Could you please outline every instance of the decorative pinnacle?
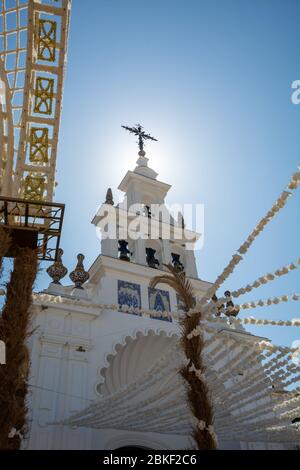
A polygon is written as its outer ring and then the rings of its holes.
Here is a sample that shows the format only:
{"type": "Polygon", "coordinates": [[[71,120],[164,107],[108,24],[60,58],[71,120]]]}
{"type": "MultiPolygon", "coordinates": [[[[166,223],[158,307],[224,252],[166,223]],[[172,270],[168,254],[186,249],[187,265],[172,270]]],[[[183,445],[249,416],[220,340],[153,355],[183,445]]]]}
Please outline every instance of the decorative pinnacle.
{"type": "Polygon", "coordinates": [[[63,251],[62,249],[58,249],[57,256],[57,258],[53,265],[52,265],[46,270],[48,274],[52,279],[52,283],[60,285],[60,280],[66,275],[68,271],[66,267],[63,265],[62,260],[63,251]]]}
{"type": "Polygon", "coordinates": [[[113,196],[111,188],[108,188],[106,195],[106,197],[105,204],[114,205],[113,196]]]}
{"type": "Polygon", "coordinates": [[[84,270],[83,262],[84,258],[85,258],[83,254],[78,254],[77,257],[77,261],[78,259],[77,265],[74,271],[71,272],[69,276],[72,282],[74,282],[76,288],[81,289],[83,289],[82,285],[89,279],[89,273],[84,270]]]}
{"type": "Polygon", "coordinates": [[[123,128],[127,130],[137,136],[138,136],[138,140],[137,142],[139,146],[139,155],[141,156],[145,156],[144,148],[145,142],[143,141],[148,140],[157,141],[157,139],[148,134],[145,133],[142,126],[140,124],[136,124],[135,127],[121,126],[123,128]]]}

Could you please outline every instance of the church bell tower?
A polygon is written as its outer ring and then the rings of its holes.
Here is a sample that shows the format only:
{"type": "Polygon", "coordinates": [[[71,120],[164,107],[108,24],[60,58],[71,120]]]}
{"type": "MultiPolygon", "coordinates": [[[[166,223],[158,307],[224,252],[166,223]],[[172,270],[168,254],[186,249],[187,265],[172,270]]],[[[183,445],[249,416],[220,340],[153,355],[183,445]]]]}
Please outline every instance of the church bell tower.
{"type": "Polygon", "coordinates": [[[114,206],[112,191],[108,189],[105,202],[102,204],[92,222],[96,226],[101,229],[101,251],[103,256],[111,257],[124,262],[132,263],[152,269],[165,270],[164,264],[172,264],[185,270],[188,277],[198,278],[194,252],[191,248],[198,239],[200,234],[190,231],[185,227],[182,215],[179,211],[177,218],[168,210],[164,202],[171,185],[157,179],[158,173],[148,166],[148,159],[144,150],[144,139],[157,140],[143,132],[142,126],[138,125],[134,128],[123,127],[139,136],[139,149],[137,165],[133,171],[128,171],[117,188],[124,193],[124,200],[114,206]]]}

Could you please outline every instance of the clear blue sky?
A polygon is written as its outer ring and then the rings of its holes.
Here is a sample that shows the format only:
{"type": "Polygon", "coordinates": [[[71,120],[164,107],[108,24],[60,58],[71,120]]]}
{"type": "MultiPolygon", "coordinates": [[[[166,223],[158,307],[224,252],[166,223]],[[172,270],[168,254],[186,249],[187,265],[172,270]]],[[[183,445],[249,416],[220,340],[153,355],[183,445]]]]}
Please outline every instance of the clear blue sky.
{"type": "MultiPolygon", "coordinates": [[[[173,185],[168,198],[169,203],[205,203],[205,242],[203,250],[196,254],[200,278],[213,281],[237,249],[284,188],[300,161],[300,107],[291,103],[291,83],[300,77],[299,38],[300,1],[296,0],[143,0],[73,0],[69,51],[58,159],[56,201],[66,203],[66,215],[62,240],[65,264],[71,271],[75,264],[78,251],[86,254],[86,269],[100,252],[100,244],[90,222],[98,206],[104,199],[107,186],[112,187],[116,200],[118,196],[116,189],[127,170],[134,168],[137,155],[136,140],[121,129],[120,125],[141,122],[160,141],[147,147],[151,165],[159,174],[160,179],[173,185]]],[[[285,208],[260,237],[225,287],[236,289],[300,257],[300,222],[299,211],[300,193],[299,189],[285,208]]],[[[300,270],[255,291],[243,301],[299,292],[300,270]]],[[[299,301],[273,307],[246,311],[246,315],[256,315],[262,318],[288,319],[300,316],[299,301]]],[[[272,338],[276,343],[290,345],[293,340],[300,338],[300,328],[259,328],[250,331],[272,338]]],[[[37,287],[41,289],[46,287],[49,278],[41,274],[37,287]]]]}

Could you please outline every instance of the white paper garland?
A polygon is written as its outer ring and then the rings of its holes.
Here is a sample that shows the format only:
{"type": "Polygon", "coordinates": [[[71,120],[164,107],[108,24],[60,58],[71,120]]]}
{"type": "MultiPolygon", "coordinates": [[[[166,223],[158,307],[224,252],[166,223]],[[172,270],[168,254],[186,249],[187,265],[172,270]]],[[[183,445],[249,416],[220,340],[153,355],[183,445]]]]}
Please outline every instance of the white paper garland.
{"type": "Polygon", "coordinates": [[[254,301],[246,303],[239,305],[235,306],[240,308],[240,310],[250,309],[258,307],[263,307],[267,306],[276,305],[283,302],[287,302],[291,300],[295,301],[299,301],[300,299],[300,295],[297,293],[295,293],[291,295],[290,296],[286,295],[270,298],[266,300],[262,300],[254,301]]]}
{"type": "Polygon", "coordinates": [[[252,290],[268,283],[279,277],[287,274],[293,270],[299,268],[300,262],[300,257],[298,260],[289,264],[278,269],[272,273],[268,273],[256,279],[253,283],[249,284],[244,287],[237,290],[231,292],[231,297],[236,298],[247,293],[251,292],[252,290]]]}
{"type": "Polygon", "coordinates": [[[234,317],[236,318],[231,318],[230,320],[232,324],[241,324],[245,325],[249,324],[253,325],[264,326],[268,325],[275,326],[298,327],[300,327],[300,318],[298,318],[290,320],[278,320],[258,319],[253,317],[243,318],[238,318],[234,317]]]}
{"type": "MultiPolygon", "coordinates": [[[[247,252],[254,241],[266,226],[285,205],[287,201],[292,194],[291,192],[284,190],[281,194],[265,217],[261,219],[255,228],[250,234],[246,240],[232,257],[230,261],[221,274],[216,280],[212,287],[208,289],[198,304],[200,308],[208,301],[210,301],[213,296],[243,258],[241,257],[247,252]]],[[[292,176],[288,185],[288,189],[295,190],[299,185],[299,172],[295,172],[292,176]]]]}

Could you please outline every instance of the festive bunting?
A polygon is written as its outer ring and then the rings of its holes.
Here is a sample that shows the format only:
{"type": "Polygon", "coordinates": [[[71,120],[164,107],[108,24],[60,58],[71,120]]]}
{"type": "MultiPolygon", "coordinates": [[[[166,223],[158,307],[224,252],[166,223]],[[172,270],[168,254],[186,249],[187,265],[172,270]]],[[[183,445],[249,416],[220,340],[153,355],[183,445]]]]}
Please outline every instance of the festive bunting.
{"type": "Polygon", "coordinates": [[[280,296],[278,297],[270,298],[266,300],[262,300],[254,301],[246,303],[239,305],[238,306],[241,310],[250,309],[258,307],[263,307],[267,306],[276,305],[283,302],[287,302],[290,300],[298,301],[300,299],[300,295],[295,293],[295,294],[289,296],[287,295],[280,296]]]}
{"type": "MultiPolygon", "coordinates": [[[[253,283],[246,286],[235,291],[231,292],[231,296],[235,298],[250,292],[254,289],[266,284],[272,281],[278,277],[288,274],[291,271],[299,268],[300,262],[300,257],[297,261],[290,263],[282,268],[278,269],[273,273],[268,273],[254,281],[253,283]]],[[[223,300],[224,303],[224,299],[223,300]]]]}
{"type": "MultiPolygon", "coordinates": [[[[291,192],[284,190],[281,194],[268,213],[259,222],[255,228],[250,234],[246,240],[240,247],[235,255],[233,255],[231,260],[217,279],[211,288],[207,290],[196,307],[203,307],[206,302],[210,300],[224,282],[234,270],[243,258],[242,257],[250,248],[254,241],[266,226],[285,205],[286,205],[287,201],[292,194],[291,192]]],[[[300,172],[295,172],[292,176],[287,189],[295,190],[299,185],[299,176],[300,172]]]]}

